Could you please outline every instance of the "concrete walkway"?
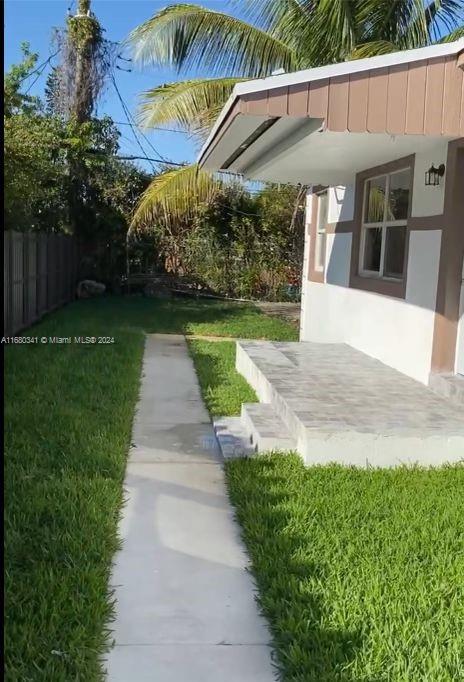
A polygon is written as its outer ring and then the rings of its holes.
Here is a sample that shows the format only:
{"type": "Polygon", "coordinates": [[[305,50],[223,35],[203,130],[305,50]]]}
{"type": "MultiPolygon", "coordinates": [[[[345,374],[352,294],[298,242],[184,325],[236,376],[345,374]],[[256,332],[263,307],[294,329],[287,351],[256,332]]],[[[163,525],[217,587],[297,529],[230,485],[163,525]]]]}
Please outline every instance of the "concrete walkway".
{"type": "Polygon", "coordinates": [[[254,586],[246,567],[248,563],[226,493],[221,462],[209,417],[202,401],[196,375],[183,337],[171,335],[149,335],[146,342],[140,399],[133,429],[133,436],[125,482],[128,500],[124,509],[120,532],[123,542],[122,550],[116,556],[112,582],[115,588],[117,618],[111,625],[115,644],[106,661],[109,682],[270,682],[275,679],[267,628],[254,601],[254,586]]]}
{"type": "Polygon", "coordinates": [[[253,304],[268,315],[274,317],[280,318],[295,325],[297,327],[299,326],[301,313],[301,305],[299,302],[295,303],[291,302],[279,302],[257,301],[253,304]]]}

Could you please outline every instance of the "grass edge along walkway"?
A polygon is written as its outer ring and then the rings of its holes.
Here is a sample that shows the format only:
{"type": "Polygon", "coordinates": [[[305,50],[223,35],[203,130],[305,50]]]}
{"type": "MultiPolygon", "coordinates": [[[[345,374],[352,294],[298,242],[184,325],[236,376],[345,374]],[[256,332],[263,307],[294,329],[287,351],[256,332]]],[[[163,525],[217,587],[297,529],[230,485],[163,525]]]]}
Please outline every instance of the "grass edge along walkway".
{"type": "Polygon", "coordinates": [[[454,465],[435,469],[407,468],[367,470],[336,466],[305,467],[298,454],[276,453],[255,458],[225,462],[226,480],[259,589],[259,603],[270,625],[283,679],[293,682],[453,682],[464,677],[464,524],[461,505],[464,498],[464,465],[454,465]]]}
{"type": "Polygon", "coordinates": [[[5,566],[5,679],[9,682],[66,682],[70,680],[101,681],[100,658],[109,645],[107,624],[113,612],[112,596],[107,587],[112,558],[118,545],[117,526],[122,499],[122,485],[139,385],[145,333],[170,333],[294,339],[296,331],[288,324],[268,317],[251,306],[183,301],[159,301],[137,297],[125,298],[107,297],[98,300],[74,302],[23,332],[23,336],[53,337],[100,336],[111,339],[107,344],[46,343],[5,346],[5,566]]]}
{"type": "MultiPolygon", "coordinates": [[[[228,489],[252,563],[252,570],[259,588],[259,603],[271,626],[283,679],[293,682],[453,682],[464,677],[464,522],[460,513],[464,496],[464,468],[459,465],[430,469],[417,467],[382,470],[367,470],[334,466],[306,468],[297,454],[276,453],[253,459],[225,462],[228,489]]],[[[235,370],[235,346],[234,342],[188,339],[204,398],[212,416],[239,414],[241,403],[257,400],[253,390],[235,370]]]]}

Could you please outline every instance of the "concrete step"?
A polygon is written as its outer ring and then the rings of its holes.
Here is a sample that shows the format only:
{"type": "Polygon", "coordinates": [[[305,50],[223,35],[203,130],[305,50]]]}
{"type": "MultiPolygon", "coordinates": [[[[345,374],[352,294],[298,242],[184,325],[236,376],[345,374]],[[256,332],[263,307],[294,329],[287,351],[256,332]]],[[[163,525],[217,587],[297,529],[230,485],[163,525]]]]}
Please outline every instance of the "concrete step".
{"type": "Polygon", "coordinates": [[[271,404],[265,403],[242,403],[241,420],[246,432],[249,434],[249,441],[257,453],[261,452],[281,450],[283,451],[296,450],[297,444],[283,421],[271,404]]]}
{"type": "Polygon", "coordinates": [[[256,427],[252,440],[258,451],[265,449],[296,449],[308,465],[336,462],[345,465],[385,467],[416,464],[435,467],[445,463],[462,462],[464,449],[464,425],[461,406],[457,402],[461,395],[462,378],[447,376],[445,388],[449,399],[439,398],[427,387],[347,345],[303,342],[238,341],[237,345],[236,368],[254,389],[262,405],[251,408],[271,410],[260,429],[255,418],[244,411],[243,417],[248,431],[253,432],[248,416],[256,427]],[[296,445],[270,442],[259,437],[271,435],[264,430],[271,420],[272,433],[290,434],[296,445]],[[277,427],[277,419],[281,419],[282,427],[277,427]]]}
{"type": "Polygon", "coordinates": [[[253,455],[255,451],[251,444],[249,436],[240,417],[220,417],[213,420],[213,427],[222,455],[224,459],[234,459],[253,455]]]}
{"type": "MultiPolygon", "coordinates": [[[[236,369],[247,381],[255,391],[261,404],[270,406],[274,413],[274,418],[278,418],[282,425],[282,433],[290,433],[294,441],[298,443],[304,439],[305,430],[292,407],[282,395],[272,380],[261,367],[261,362],[264,357],[265,366],[272,368],[272,372],[282,372],[291,376],[295,366],[274,343],[258,341],[238,341],[236,345],[236,369]]],[[[299,345],[295,342],[287,345],[294,346],[299,345]]]]}

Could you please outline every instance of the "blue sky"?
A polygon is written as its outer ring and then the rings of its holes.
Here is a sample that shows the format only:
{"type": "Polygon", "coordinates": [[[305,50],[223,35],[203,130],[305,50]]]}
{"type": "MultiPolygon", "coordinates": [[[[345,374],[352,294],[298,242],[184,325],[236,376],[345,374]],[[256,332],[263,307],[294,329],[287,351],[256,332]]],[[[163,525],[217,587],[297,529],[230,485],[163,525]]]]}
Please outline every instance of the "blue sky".
{"type": "MultiPolygon", "coordinates": [[[[24,41],[29,42],[32,50],[39,53],[39,60],[44,61],[51,52],[50,43],[53,27],[63,26],[70,6],[75,10],[76,0],[5,0],[5,69],[21,59],[20,44],[24,41]]],[[[131,30],[167,5],[171,4],[176,0],[92,0],[92,7],[106,31],[106,38],[115,41],[122,41],[131,30]]],[[[143,71],[132,63],[132,73],[116,70],[116,79],[118,87],[125,101],[134,115],[137,107],[138,96],[141,92],[157,85],[177,79],[177,73],[164,69],[156,69],[147,66],[143,71]]],[[[174,133],[156,130],[146,134],[149,139],[162,156],[178,162],[195,160],[196,151],[193,143],[185,133],[174,133]]],[[[113,88],[109,85],[99,105],[99,114],[107,113],[116,121],[126,121],[121,105],[113,88]]],[[[134,155],[140,154],[140,150],[133,138],[131,130],[127,125],[121,125],[120,129],[122,136],[120,140],[121,154],[134,155]]],[[[241,3],[237,0],[201,0],[201,5],[238,16],[237,8],[241,3]]],[[[31,89],[31,94],[42,94],[46,77],[46,72],[31,89]]],[[[156,154],[144,143],[146,149],[150,156],[156,154]]],[[[149,169],[151,165],[140,162],[149,169]]],[[[459,0],[460,4],[464,5],[464,0],[459,0]]]]}
{"type": "MultiPolygon", "coordinates": [[[[4,4],[5,10],[5,42],[4,53],[6,70],[13,63],[20,61],[20,44],[24,41],[29,42],[32,50],[39,53],[39,62],[44,61],[52,51],[50,44],[53,27],[64,26],[67,10],[73,0],[6,0],[4,4]]],[[[114,41],[122,41],[133,28],[170,3],[170,0],[93,0],[92,5],[93,10],[106,30],[105,37],[114,41]]],[[[131,74],[116,70],[116,81],[122,96],[133,113],[135,113],[139,93],[156,85],[177,79],[175,72],[147,67],[142,71],[139,67],[121,62],[121,65],[132,68],[131,74]]],[[[157,130],[146,134],[154,146],[164,156],[173,161],[192,161],[195,157],[195,147],[186,134],[165,132],[157,130]]],[[[99,106],[99,114],[107,113],[117,122],[126,120],[119,101],[111,85],[108,86],[99,106]]],[[[122,154],[135,155],[140,154],[140,149],[135,142],[129,126],[119,126],[123,136],[120,140],[122,154]]],[[[230,3],[222,0],[202,0],[201,5],[217,10],[232,13],[230,3]]],[[[31,94],[42,94],[46,77],[45,73],[31,90],[31,94]]],[[[155,155],[145,142],[144,145],[150,156],[155,155]]]]}

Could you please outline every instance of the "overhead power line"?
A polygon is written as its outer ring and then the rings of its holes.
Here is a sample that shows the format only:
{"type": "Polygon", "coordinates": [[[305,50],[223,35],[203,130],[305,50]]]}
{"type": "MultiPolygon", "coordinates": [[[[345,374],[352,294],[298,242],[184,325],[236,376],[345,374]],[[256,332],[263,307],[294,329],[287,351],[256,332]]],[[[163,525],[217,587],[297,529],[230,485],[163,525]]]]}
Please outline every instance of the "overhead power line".
{"type": "MultiPolygon", "coordinates": [[[[136,142],[146,160],[154,161],[147,158],[145,150],[142,145],[134,128],[130,121],[130,113],[126,104],[120,92],[115,80],[114,75],[111,76],[112,83],[119,100],[128,123],[130,124],[133,135],[136,142]]],[[[152,169],[155,174],[156,171],[156,167],[151,162],[152,169]]]]}
{"type": "Polygon", "coordinates": [[[160,163],[180,167],[186,167],[187,164],[183,163],[178,163],[158,158],[154,158],[145,156],[138,156],[132,155],[128,156],[116,155],[116,159],[127,160],[144,160],[152,162],[160,163]]]}
{"type": "Polygon", "coordinates": [[[19,81],[18,85],[21,85],[24,81],[28,79],[32,76],[40,71],[39,75],[32,83],[29,88],[29,90],[32,86],[40,76],[45,68],[51,61],[60,51],[60,47],[57,51],[52,54],[34,70],[25,76],[19,81]]]}
{"type": "MultiPolygon", "coordinates": [[[[176,129],[167,128],[159,126],[154,126],[149,129],[169,132],[178,133],[187,135],[191,134],[187,131],[176,129]]],[[[132,127],[132,123],[125,122],[115,121],[113,122],[118,125],[123,125],[132,127]]]]}
{"type": "MultiPolygon", "coordinates": [[[[139,140],[138,135],[139,133],[148,145],[158,157],[162,160],[157,162],[166,163],[170,162],[161,154],[142,131],[138,128],[130,110],[120,92],[113,74],[111,78],[115,90],[127,120],[127,123],[131,128],[133,135],[136,140],[139,147],[144,155],[146,155],[146,160],[148,160],[145,150],[139,140]]],[[[155,171],[154,166],[152,171],[155,171]]]]}

